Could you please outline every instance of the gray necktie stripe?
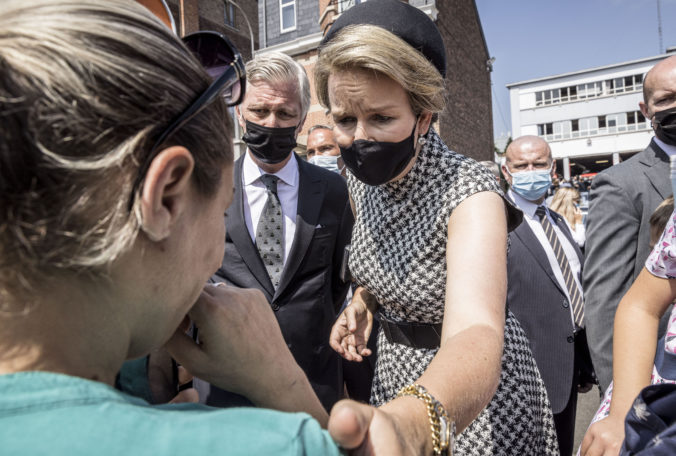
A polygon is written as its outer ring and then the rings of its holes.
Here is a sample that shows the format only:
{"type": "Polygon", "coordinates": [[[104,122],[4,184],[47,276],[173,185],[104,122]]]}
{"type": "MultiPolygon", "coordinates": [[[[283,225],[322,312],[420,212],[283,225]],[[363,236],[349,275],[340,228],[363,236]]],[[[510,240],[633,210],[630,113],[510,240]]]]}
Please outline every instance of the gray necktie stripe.
{"type": "Polygon", "coordinates": [[[283,258],[284,248],[282,223],[283,221],[281,204],[277,192],[277,187],[278,177],[270,174],[264,174],[260,178],[266,187],[268,197],[260,217],[256,233],[256,245],[275,290],[278,287],[283,269],[283,258]]]}
{"type": "Polygon", "coordinates": [[[553,227],[546,215],[546,211],[544,206],[539,206],[535,212],[538,217],[550,244],[555,254],[556,259],[560,267],[563,274],[564,280],[570,299],[573,311],[573,317],[576,327],[584,328],[584,306],[582,298],[565,253],[553,227]]]}

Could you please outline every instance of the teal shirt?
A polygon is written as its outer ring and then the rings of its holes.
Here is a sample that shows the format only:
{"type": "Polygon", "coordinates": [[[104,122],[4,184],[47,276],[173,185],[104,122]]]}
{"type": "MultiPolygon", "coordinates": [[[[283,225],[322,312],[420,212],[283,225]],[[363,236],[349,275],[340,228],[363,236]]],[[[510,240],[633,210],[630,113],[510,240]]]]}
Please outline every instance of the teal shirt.
{"type": "Polygon", "coordinates": [[[340,451],[328,434],[309,415],[301,413],[286,413],[254,408],[217,409],[197,404],[169,404],[153,406],[143,400],[122,393],[102,383],[64,375],[45,372],[22,372],[0,376],[0,453],[10,455],[139,455],[192,455],[340,455],[340,451]]]}

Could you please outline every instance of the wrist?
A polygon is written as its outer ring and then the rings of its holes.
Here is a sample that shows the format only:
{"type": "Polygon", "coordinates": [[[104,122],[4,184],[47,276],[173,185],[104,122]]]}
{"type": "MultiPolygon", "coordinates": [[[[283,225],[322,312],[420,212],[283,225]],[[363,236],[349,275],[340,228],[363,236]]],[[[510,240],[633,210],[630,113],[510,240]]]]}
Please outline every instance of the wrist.
{"type": "Polygon", "coordinates": [[[378,310],[379,304],[376,298],[369,292],[365,288],[360,286],[355,291],[355,295],[359,296],[359,297],[369,311],[373,314],[378,310]]]}
{"type": "Polygon", "coordinates": [[[426,388],[419,384],[412,384],[404,387],[398,392],[397,397],[400,398],[408,397],[415,398],[419,403],[424,405],[427,417],[428,428],[427,435],[428,435],[426,448],[423,454],[430,454],[430,448],[433,455],[438,456],[445,456],[453,453],[456,429],[455,423],[449,416],[442,404],[428,392],[426,388]]]}

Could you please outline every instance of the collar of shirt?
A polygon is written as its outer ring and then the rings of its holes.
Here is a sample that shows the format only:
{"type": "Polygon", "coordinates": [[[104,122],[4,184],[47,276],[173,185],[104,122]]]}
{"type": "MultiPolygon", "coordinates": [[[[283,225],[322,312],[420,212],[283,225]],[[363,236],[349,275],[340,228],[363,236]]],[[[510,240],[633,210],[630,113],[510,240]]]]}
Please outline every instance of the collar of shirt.
{"type": "Polygon", "coordinates": [[[661,149],[669,156],[676,155],[676,146],[670,145],[665,143],[656,136],[655,135],[654,140],[661,149]]]}
{"type": "MultiPolygon", "coordinates": [[[[259,178],[266,173],[255,164],[247,149],[244,159],[242,171],[243,177],[243,182],[245,186],[251,185],[257,182],[261,185],[263,185],[259,178]]],[[[299,173],[297,160],[294,153],[292,153],[291,158],[283,168],[274,174],[276,176],[286,185],[294,187],[298,185],[299,173]]]]}
{"type": "MultiPolygon", "coordinates": [[[[539,205],[527,200],[515,192],[514,193],[511,188],[508,191],[508,195],[519,209],[532,220],[540,220],[537,218],[535,213],[539,205]]],[[[543,203],[540,205],[544,205],[544,201],[543,203]]],[[[549,211],[547,211],[547,212],[549,216],[549,211]]]]}

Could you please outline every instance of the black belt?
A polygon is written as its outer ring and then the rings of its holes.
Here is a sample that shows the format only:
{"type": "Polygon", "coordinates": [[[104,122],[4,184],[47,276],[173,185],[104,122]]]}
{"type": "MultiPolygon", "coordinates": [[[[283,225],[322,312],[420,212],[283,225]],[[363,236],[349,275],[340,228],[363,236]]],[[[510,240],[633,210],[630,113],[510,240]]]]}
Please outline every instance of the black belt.
{"type": "Polygon", "coordinates": [[[392,322],[380,317],[379,321],[386,337],[389,342],[401,344],[411,347],[416,348],[434,349],[440,346],[442,328],[442,324],[404,323],[392,322]]]}

